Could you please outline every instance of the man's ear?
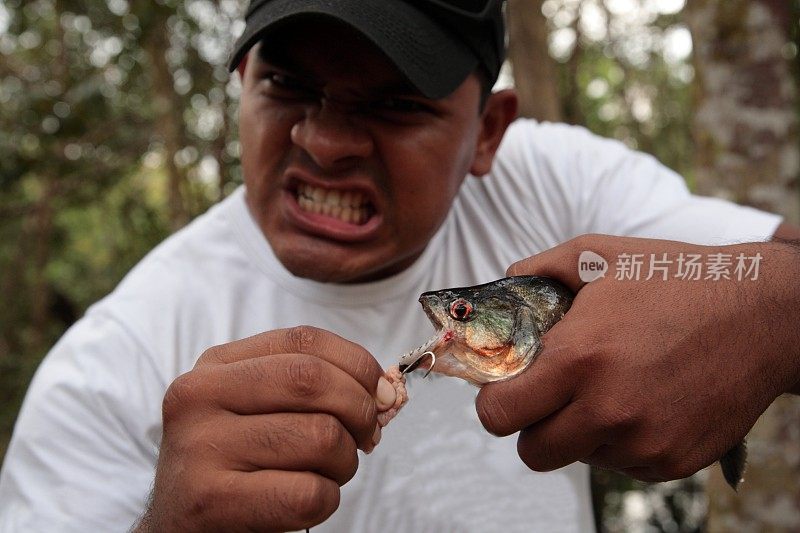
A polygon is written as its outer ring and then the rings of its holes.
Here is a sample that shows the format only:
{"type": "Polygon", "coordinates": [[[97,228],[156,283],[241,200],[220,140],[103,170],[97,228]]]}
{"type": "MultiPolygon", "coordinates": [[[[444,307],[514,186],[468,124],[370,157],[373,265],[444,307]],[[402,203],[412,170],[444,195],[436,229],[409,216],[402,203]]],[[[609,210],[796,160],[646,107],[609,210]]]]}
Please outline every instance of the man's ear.
{"type": "Polygon", "coordinates": [[[240,78],[243,82],[246,66],[248,61],[249,55],[249,51],[241,60],[237,66],[236,69],[240,76],[240,78]]]}
{"type": "Polygon", "coordinates": [[[518,104],[516,92],[511,88],[493,93],[489,95],[481,115],[481,123],[476,145],[476,149],[470,172],[473,176],[481,176],[486,174],[490,171],[494,157],[507,128],[516,117],[518,104]]]}

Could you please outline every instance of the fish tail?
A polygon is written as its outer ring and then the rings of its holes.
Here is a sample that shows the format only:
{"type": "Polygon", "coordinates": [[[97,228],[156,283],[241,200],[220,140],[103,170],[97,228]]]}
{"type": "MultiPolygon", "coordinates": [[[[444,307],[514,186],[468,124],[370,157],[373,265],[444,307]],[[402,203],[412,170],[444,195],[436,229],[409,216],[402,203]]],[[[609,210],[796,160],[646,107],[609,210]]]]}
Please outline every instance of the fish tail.
{"type": "Polygon", "coordinates": [[[745,440],[743,440],[728,451],[719,461],[723,475],[728,484],[736,491],[739,484],[742,480],[746,462],[747,452],[745,440]]]}

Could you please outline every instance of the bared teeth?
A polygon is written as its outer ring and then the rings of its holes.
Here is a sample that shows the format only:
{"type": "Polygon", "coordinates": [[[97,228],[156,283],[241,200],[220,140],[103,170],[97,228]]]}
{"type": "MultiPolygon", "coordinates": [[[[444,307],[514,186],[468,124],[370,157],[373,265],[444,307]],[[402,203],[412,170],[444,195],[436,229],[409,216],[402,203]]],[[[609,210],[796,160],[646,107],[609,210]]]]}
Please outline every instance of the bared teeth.
{"type": "Polygon", "coordinates": [[[325,201],[326,204],[332,206],[336,205],[340,205],[341,195],[340,191],[334,190],[330,190],[332,191],[328,191],[325,201]]]}
{"type": "Polygon", "coordinates": [[[297,190],[297,202],[301,209],[305,211],[337,218],[345,222],[356,224],[363,224],[369,219],[369,201],[364,193],[357,191],[328,190],[306,184],[300,184],[297,190]]]}

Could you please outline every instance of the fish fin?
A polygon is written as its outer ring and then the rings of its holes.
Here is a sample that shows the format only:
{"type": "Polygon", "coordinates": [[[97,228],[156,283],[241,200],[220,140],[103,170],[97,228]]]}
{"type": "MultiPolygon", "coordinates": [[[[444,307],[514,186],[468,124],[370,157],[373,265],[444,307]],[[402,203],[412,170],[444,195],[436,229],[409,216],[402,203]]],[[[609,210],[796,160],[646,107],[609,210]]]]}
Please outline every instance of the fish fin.
{"type": "Polygon", "coordinates": [[[747,452],[745,440],[743,440],[727,452],[719,461],[723,475],[728,484],[736,491],[740,482],[742,481],[746,462],[747,452]]]}
{"type": "Polygon", "coordinates": [[[522,354],[525,361],[524,367],[529,366],[541,348],[541,343],[539,335],[539,328],[532,310],[527,306],[521,306],[515,314],[514,325],[514,330],[512,336],[512,343],[517,354],[522,354]]]}

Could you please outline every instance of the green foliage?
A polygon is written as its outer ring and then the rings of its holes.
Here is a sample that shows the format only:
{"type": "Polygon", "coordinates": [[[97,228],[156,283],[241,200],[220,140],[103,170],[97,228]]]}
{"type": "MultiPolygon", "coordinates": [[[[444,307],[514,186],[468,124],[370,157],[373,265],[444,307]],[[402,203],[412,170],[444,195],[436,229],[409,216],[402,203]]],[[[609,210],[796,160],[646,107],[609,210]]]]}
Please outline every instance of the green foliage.
{"type": "Polygon", "coordinates": [[[640,0],[632,0],[627,3],[640,6],[637,11],[613,11],[610,6],[621,3],[598,0],[546,0],[544,10],[548,14],[552,33],[551,51],[559,62],[559,85],[566,122],[583,125],[600,135],[621,140],[633,148],[653,154],[662,162],[685,177],[690,177],[693,157],[690,127],[692,68],[687,55],[691,48],[688,31],[677,13],[661,13],[640,0]]]}
{"type": "Polygon", "coordinates": [[[0,311],[0,458],[3,452],[23,395],[38,362],[63,332],[93,302],[106,295],[143,255],[179,226],[200,213],[240,181],[234,130],[237,81],[230,79],[225,64],[234,22],[242,16],[245,0],[170,0],[0,0],[0,217],[0,287],[7,296],[0,311]]]}

